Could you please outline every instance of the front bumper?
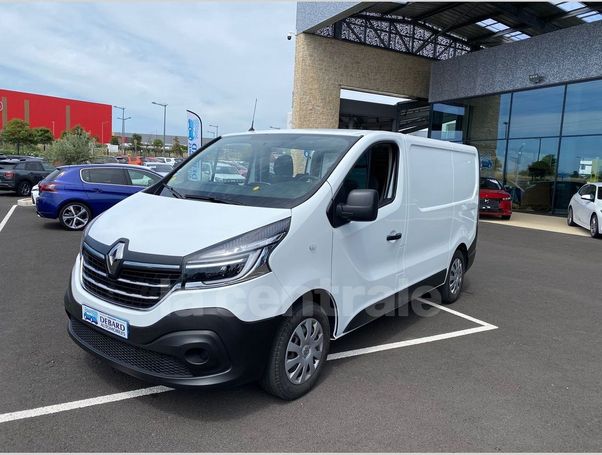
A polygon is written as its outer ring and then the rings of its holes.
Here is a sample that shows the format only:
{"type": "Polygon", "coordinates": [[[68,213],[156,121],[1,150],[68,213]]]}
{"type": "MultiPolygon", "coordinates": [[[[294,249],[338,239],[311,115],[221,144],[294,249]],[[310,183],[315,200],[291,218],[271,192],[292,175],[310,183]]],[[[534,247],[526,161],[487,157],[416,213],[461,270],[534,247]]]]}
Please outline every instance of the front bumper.
{"type": "Polygon", "coordinates": [[[479,214],[487,216],[511,216],[512,212],[512,203],[510,200],[496,199],[481,199],[479,204],[479,214]],[[484,202],[485,201],[490,201],[490,203],[484,202]]]}
{"type": "Polygon", "coordinates": [[[280,321],[279,317],[253,322],[243,322],[223,308],[201,308],[176,311],[165,316],[154,324],[144,327],[130,326],[128,340],[113,335],[83,321],[81,304],[76,301],[69,285],[65,298],[65,306],[69,319],[69,334],[76,343],[86,350],[102,358],[115,368],[138,378],[155,383],[179,388],[205,386],[205,387],[238,385],[259,379],[265,368],[276,328],[280,321]]]}

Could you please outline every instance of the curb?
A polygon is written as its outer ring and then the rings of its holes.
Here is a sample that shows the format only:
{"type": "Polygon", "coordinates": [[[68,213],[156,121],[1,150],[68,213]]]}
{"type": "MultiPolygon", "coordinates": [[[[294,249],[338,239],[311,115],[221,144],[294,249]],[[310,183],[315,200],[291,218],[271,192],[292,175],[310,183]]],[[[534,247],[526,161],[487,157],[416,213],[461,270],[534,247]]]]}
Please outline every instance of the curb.
{"type": "Polygon", "coordinates": [[[31,198],[24,198],[18,200],[17,203],[18,206],[26,207],[30,207],[34,206],[33,202],[32,202],[31,198]]]}

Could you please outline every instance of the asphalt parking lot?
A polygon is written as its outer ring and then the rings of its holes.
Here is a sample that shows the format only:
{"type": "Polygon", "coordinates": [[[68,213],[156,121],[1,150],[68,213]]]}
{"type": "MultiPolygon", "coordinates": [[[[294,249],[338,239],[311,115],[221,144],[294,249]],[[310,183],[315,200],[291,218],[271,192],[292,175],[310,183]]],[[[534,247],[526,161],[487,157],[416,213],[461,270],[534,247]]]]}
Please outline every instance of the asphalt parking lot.
{"type": "MultiPolygon", "coordinates": [[[[407,451],[599,451],[602,447],[602,330],[602,284],[598,268],[602,242],[588,238],[484,223],[480,225],[476,263],[467,276],[463,297],[445,311],[430,306],[431,317],[419,317],[412,310],[405,316],[385,317],[332,344],[332,351],[361,353],[329,361],[317,388],[296,402],[283,402],[266,394],[256,385],[217,391],[171,391],[33,417],[2,422],[2,415],[145,388],[150,385],[119,373],[77,347],[67,336],[63,297],[70,269],[79,247],[81,234],[63,231],[56,222],[38,219],[32,207],[18,207],[0,233],[0,387],[0,449],[7,451],[407,451]],[[360,349],[390,344],[395,348],[368,353],[360,349]]],[[[0,223],[18,198],[0,193],[0,223]]]]}

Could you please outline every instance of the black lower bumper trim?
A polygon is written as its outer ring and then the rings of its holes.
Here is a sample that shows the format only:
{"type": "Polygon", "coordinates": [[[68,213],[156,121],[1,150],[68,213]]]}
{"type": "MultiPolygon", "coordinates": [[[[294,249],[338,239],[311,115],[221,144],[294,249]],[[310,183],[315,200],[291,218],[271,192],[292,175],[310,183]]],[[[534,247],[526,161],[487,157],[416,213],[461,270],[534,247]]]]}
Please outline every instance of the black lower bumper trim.
{"type": "Polygon", "coordinates": [[[89,352],[100,357],[119,370],[146,381],[173,387],[223,386],[238,385],[259,379],[264,371],[279,318],[274,318],[252,323],[243,322],[227,310],[220,308],[209,308],[179,311],[169,314],[151,326],[145,327],[130,326],[127,340],[102,330],[82,320],[81,305],[73,298],[70,284],[65,296],[65,306],[69,319],[69,334],[76,343],[89,352]]]}

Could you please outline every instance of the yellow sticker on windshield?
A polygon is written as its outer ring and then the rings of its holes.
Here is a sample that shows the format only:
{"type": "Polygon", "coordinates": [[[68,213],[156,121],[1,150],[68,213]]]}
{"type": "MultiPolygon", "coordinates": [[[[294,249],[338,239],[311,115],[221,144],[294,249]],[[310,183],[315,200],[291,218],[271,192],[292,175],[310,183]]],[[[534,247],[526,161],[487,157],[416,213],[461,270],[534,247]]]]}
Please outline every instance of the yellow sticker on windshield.
{"type": "Polygon", "coordinates": [[[260,188],[260,186],[257,186],[253,187],[252,191],[258,191],[260,188]]]}

